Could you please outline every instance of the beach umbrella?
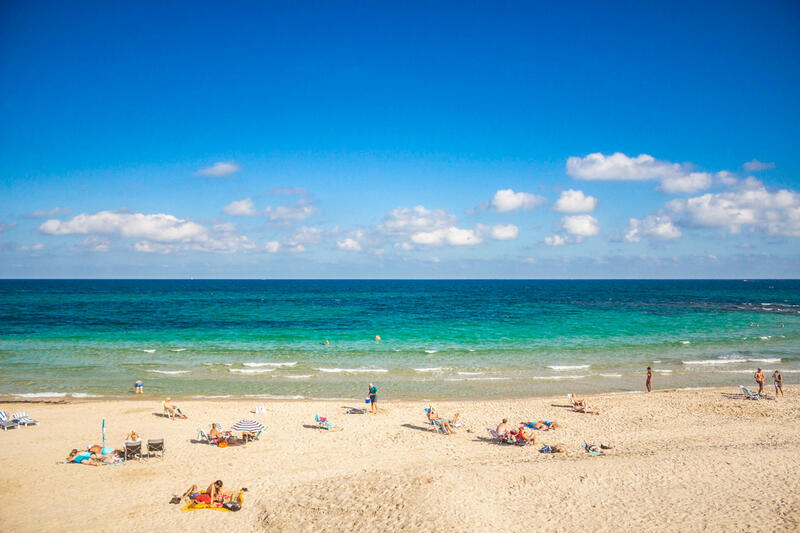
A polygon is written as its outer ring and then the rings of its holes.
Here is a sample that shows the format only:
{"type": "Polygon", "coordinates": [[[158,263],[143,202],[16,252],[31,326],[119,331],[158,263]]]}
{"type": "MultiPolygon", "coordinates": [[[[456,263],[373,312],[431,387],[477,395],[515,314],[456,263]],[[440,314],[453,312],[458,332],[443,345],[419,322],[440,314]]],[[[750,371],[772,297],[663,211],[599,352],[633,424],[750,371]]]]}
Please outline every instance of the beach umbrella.
{"type": "Polygon", "coordinates": [[[240,431],[244,432],[255,433],[264,429],[264,426],[260,423],[256,421],[252,420],[241,420],[230,427],[232,431],[240,431]]]}
{"type": "Polygon", "coordinates": [[[106,435],[106,423],[105,419],[102,419],[102,443],[103,447],[105,447],[106,435]]]}

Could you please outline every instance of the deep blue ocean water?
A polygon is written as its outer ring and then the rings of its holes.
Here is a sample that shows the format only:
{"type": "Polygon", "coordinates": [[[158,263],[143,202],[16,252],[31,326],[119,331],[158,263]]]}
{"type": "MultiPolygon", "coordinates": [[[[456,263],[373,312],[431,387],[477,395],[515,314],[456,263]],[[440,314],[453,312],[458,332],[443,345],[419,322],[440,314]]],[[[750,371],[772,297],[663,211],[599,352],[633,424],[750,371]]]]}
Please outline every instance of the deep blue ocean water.
{"type": "Polygon", "coordinates": [[[384,398],[441,398],[513,397],[562,392],[630,391],[643,389],[645,367],[654,367],[656,388],[680,388],[753,383],[751,373],[759,365],[769,372],[780,367],[787,383],[796,383],[800,372],[800,280],[519,281],[271,280],[0,280],[0,394],[51,395],[124,395],[132,393],[135,379],[143,379],[146,394],[182,396],[363,397],[369,380],[377,383],[384,398]]]}

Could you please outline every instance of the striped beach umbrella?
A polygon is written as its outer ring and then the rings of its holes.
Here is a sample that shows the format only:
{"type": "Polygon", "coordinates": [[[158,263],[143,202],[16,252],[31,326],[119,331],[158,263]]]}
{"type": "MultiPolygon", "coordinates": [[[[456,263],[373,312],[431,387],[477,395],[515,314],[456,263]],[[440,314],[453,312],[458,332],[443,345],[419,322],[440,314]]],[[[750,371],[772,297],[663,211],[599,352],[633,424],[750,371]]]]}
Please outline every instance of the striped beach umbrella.
{"type": "Polygon", "coordinates": [[[232,431],[242,431],[244,432],[255,433],[264,429],[264,426],[260,423],[256,421],[252,420],[241,420],[230,427],[232,431]]]}

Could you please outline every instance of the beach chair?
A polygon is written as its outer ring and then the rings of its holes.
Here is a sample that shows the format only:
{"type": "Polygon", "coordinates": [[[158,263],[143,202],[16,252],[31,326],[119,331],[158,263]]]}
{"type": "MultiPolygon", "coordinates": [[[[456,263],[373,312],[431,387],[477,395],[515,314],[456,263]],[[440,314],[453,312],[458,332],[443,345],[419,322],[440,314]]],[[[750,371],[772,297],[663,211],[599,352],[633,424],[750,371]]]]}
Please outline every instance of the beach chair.
{"type": "Polygon", "coordinates": [[[752,392],[746,387],[740,385],[739,388],[745,395],[745,399],[754,400],[758,400],[762,399],[760,395],[752,392]]]}
{"type": "Polygon", "coordinates": [[[39,423],[28,416],[27,412],[19,412],[13,414],[12,417],[13,421],[22,426],[35,425],[39,423]]]}
{"type": "Polygon", "coordinates": [[[573,395],[572,393],[568,393],[567,396],[573,408],[575,408],[577,405],[575,401],[574,400],[573,395]]]}
{"type": "Polygon", "coordinates": [[[153,457],[156,453],[160,453],[160,457],[163,458],[165,450],[164,439],[149,439],[147,442],[147,452],[149,457],[153,457]]]}
{"type": "Polygon", "coordinates": [[[4,431],[18,427],[18,424],[14,421],[10,419],[5,411],[0,411],[0,427],[4,431]]]}
{"type": "Polygon", "coordinates": [[[507,434],[502,435],[498,433],[494,430],[490,428],[487,428],[488,431],[493,438],[493,440],[497,441],[499,443],[510,443],[509,436],[508,432],[507,434]]]}
{"type": "Polygon", "coordinates": [[[317,413],[315,416],[315,420],[318,425],[325,428],[329,431],[331,430],[332,424],[327,417],[320,417],[317,413]]]}
{"type": "Polygon", "coordinates": [[[142,445],[141,441],[135,442],[126,441],[124,444],[124,460],[126,461],[129,459],[134,459],[140,460],[142,456],[142,445]]]}

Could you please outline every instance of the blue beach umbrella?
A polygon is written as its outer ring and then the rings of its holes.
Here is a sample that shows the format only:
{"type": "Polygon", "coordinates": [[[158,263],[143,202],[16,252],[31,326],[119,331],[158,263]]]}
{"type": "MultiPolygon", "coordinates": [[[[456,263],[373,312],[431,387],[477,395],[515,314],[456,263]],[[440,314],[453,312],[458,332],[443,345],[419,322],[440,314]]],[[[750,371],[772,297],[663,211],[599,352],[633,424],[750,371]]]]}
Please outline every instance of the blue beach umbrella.
{"type": "Polygon", "coordinates": [[[106,433],[106,424],[105,419],[102,419],[102,443],[103,447],[105,447],[106,433]]]}

